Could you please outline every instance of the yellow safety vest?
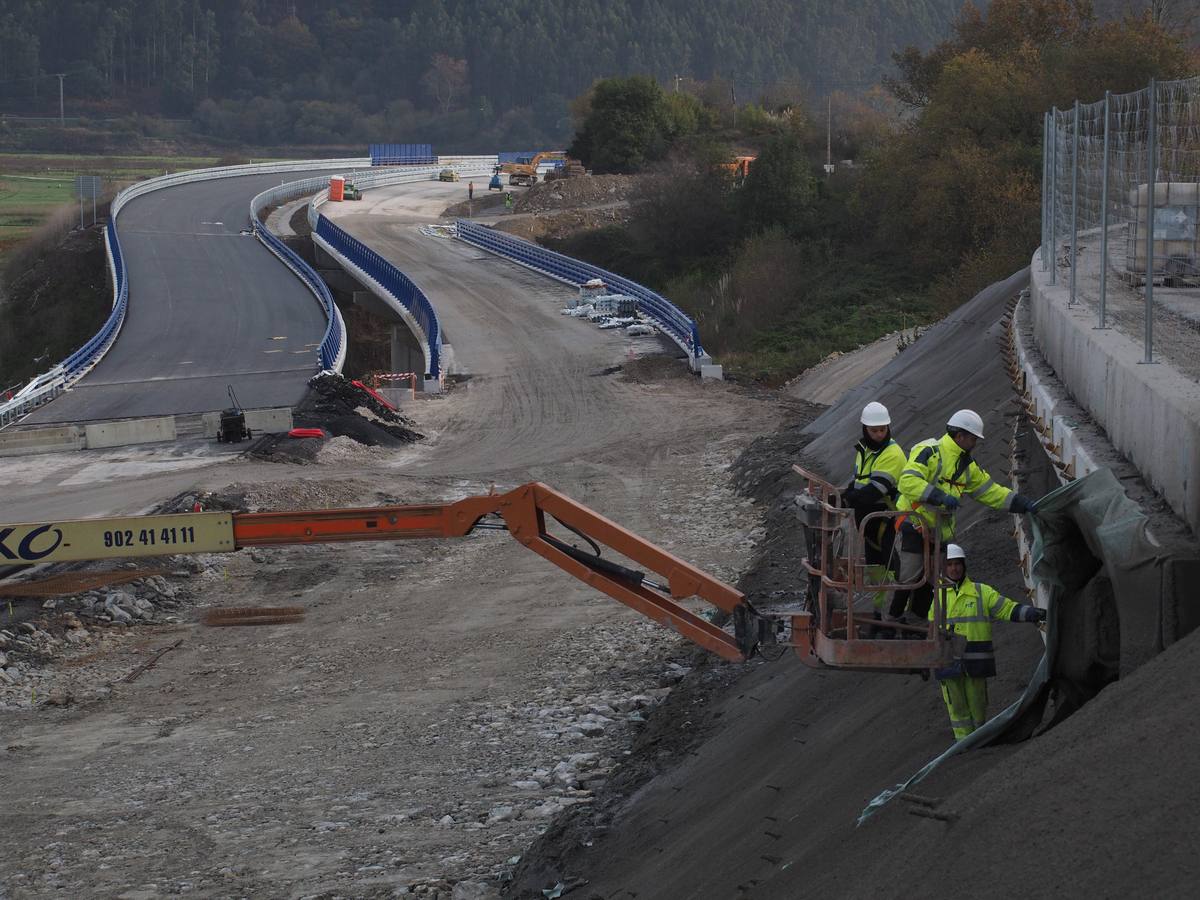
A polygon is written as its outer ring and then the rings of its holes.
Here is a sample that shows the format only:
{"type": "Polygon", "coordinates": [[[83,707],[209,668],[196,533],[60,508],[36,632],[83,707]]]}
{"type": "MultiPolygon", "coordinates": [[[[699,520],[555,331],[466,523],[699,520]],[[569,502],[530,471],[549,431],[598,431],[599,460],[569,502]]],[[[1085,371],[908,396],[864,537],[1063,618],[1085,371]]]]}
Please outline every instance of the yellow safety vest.
{"type": "Polygon", "coordinates": [[[976,583],[965,577],[960,584],[938,591],[928,615],[930,621],[935,620],[937,607],[944,596],[946,628],[966,639],[965,650],[954,665],[936,673],[941,678],[963,675],[975,677],[991,677],[996,673],[992,632],[992,621],[1012,621],[1013,612],[1022,605],[1003,596],[989,585],[976,583]]]}
{"type": "MultiPolygon", "coordinates": [[[[993,509],[1008,510],[1015,494],[1010,488],[998,484],[947,434],[940,439],[928,439],[914,446],[898,481],[899,495],[896,509],[912,511],[921,527],[931,527],[935,518],[929,507],[937,505],[933,498],[936,489],[959,499],[965,494],[993,509]]],[[[955,531],[955,517],[952,513],[943,520],[941,539],[945,542],[951,540],[955,531]]]]}

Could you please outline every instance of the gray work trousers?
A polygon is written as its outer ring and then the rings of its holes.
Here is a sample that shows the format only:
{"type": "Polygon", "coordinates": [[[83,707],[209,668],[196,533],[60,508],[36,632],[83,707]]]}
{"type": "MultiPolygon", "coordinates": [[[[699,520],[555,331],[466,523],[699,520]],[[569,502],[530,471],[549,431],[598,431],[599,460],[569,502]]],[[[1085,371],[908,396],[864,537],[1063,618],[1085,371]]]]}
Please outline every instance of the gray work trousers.
{"type": "MultiPolygon", "coordinates": [[[[921,576],[924,559],[924,536],[906,521],[901,527],[897,550],[899,558],[898,580],[903,583],[911,582],[921,576]]],[[[921,621],[926,620],[933,597],[933,589],[931,585],[925,584],[911,590],[897,590],[893,594],[889,608],[889,616],[894,619],[900,618],[908,607],[921,621]]]]}

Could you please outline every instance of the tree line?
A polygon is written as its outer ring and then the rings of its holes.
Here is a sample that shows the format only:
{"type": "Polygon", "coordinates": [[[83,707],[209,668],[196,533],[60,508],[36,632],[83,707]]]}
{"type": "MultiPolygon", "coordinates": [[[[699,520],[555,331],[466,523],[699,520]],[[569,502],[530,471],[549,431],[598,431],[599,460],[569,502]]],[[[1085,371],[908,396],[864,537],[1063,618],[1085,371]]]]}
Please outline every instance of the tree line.
{"type": "Polygon", "coordinates": [[[783,378],[812,364],[830,351],[849,349],[896,328],[938,318],[987,285],[1025,266],[1040,239],[1041,140],[1044,110],[1145,87],[1150,78],[1182,78],[1200,72],[1200,58],[1189,32],[1159,9],[1110,21],[1098,18],[1091,4],[1077,0],[993,0],[986,14],[967,6],[947,39],[926,50],[910,47],[898,52],[885,90],[863,99],[832,97],[834,174],[825,174],[827,110],[802,105],[727,107],[703,89],[682,99],[644,78],[602,80],[574,104],[581,120],[571,149],[599,171],[642,172],[647,180],[629,226],[593,233],[560,243],[557,247],[651,284],[698,318],[705,345],[739,370],[764,378],[783,378]],[[735,151],[759,154],[742,183],[728,165],[735,151]]]}
{"type": "Polygon", "coordinates": [[[944,36],[962,0],[877,0],[849,5],[816,0],[459,0],[337,0],[10,0],[0,5],[0,111],[43,115],[57,112],[57,80],[46,75],[66,72],[66,94],[73,114],[119,115],[131,112],[195,120],[202,133],[261,144],[264,123],[284,130],[270,141],[327,142],[332,139],[425,140],[439,133],[455,140],[493,128],[503,137],[565,141],[572,131],[568,102],[598,78],[639,72],[676,87],[689,80],[720,83],[732,102],[872,83],[890,66],[890,53],[903,45],[929,46],[944,36]]]}

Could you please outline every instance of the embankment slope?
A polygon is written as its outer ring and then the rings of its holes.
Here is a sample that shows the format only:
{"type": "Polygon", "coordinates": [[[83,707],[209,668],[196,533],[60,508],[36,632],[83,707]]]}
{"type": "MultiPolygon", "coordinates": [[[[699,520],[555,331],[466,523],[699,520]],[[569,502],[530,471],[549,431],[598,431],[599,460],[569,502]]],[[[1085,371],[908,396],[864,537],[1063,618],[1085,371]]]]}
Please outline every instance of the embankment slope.
{"type": "MultiPolygon", "coordinates": [[[[675,722],[655,722],[659,735],[681,726],[702,731],[707,737],[662,774],[648,782],[593,831],[560,829],[535,848],[515,888],[521,897],[558,880],[588,879],[578,894],[590,898],[752,898],[843,897],[1060,896],[1176,895],[1195,880],[1196,863],[1179,838],[1196,818],[1196,729],[1185,700],[1200,652],[1200,640],[1194,635],[1111,689],[1050,733],[1021,745],[985,749],[949,761],[918,789],[951,817],[949,821],[918,817],[898,801],[858,828],[856,816],[879,790],[903,780],[949,745],[949,732],[937,687],[916,677],[808,671],[790,656],[751,670],[726,690],[665,711],[675,722]]],[[[1016,408],[998,349],[1005,303],[1025,283],[1023,272],[976,297],[808,426],[807,462],[841,479],[863,401],[879,398],[890,407],[904,446],[936,433],[952,410],[966,405],[982,412],[992,437],[977,455],[997,480],[1008,480],[1007,440],[1016,408]]],[[[971,510],[960,519],[960,534],[969,548],[973,576],[1014,594],[1021,589],[1010,519],[984,510],[971,510]]],[[[991,684],[993,713],[1018,694],[1042,649],[1036,632],[1013,625],[996,628],[1000,675],[991,684]]],[[[655,740],[646,740],[642,752],[654,754],[655,740]]]]}

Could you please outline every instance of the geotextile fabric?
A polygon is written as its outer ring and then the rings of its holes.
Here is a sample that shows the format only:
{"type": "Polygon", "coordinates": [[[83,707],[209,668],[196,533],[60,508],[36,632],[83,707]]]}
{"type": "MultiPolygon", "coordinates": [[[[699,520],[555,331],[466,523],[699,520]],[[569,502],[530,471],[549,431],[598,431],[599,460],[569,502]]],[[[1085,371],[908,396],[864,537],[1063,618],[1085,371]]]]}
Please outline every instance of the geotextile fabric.
{"type": "Polygon", "coordinates": [[[894,797],[922,781],[947,758],[977,747],[1026,740],[1042,727],[1047,705],[1053,693],[1054,709],[1046,728],[1064,719],[1129,668],[1160,651],[1162,641],[1155,623],[1162,621],[1162,552],[1146,532],[1147,519],[1110,470],[1103,468],[1058,488],[1038,501],[1033,525],[1032,568],[1034,578],[1049,589],[1046,651],[1033,672],[1025,692],[1017,701],[949,748],[906,781],[880,793],[859,815],[860,825],[894,797]]]}

